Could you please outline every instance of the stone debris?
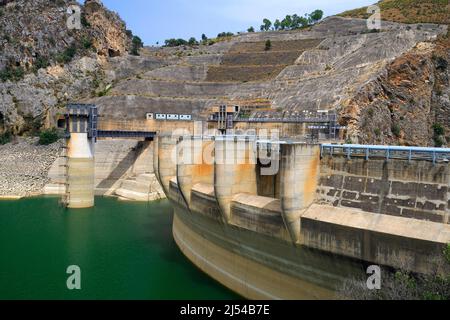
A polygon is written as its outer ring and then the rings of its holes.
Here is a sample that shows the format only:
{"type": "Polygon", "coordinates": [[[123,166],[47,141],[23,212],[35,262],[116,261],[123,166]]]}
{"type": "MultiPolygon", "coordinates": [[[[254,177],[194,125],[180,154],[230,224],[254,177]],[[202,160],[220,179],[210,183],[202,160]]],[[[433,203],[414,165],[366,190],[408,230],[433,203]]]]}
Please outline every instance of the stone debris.
{"type": "Polygon", "coordinates": [[[15,142],[4,145],[0,145],[0,196],[20,196],[22,197],[35,195],[41,193],[45,185],[50,182],[48,176],[48,171],[60,153],[61,147],[61,142],[57,142],[48,146],[38,146],[38,138],[18,138],[15,142]]]}

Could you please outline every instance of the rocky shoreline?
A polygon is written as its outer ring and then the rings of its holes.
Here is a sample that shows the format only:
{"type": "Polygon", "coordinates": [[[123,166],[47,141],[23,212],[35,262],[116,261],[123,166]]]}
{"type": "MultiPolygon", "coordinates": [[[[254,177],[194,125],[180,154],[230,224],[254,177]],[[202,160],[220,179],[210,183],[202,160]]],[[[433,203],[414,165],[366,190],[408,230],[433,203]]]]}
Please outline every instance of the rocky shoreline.
{"type": "MultiPolygon", "coordinates": [[[[28,197],[44,195],[60,195],[64,193],[64,189],[60,166],[64,163],[59,157],[61,156],[63,140],[47,146],[38,145],[38,138],[32,138],[16,137],[13,142],[0,146],[0,200],[13,200],[28,197]]],[[[97,174],[96,187],[96,194],[100,195],[117,197],[121,200],[132,201],[151,201],[166,198],[149,164],[152,156],[152,149],[147,149],[139,155],[135,148],[137,143],[130,141],[124,144],[124,141],[102,141],[97,144],[96,159],[97,174]]]]}
{"type": "Polygon", "coordinates": [[[38,195],[42,194],[44,186],[51,181],[48,176],[49,169],[59,155],[61,148],[61,141],[47,146],[38,145],[38,138],[17,138],[11,143],[0,145],[0,198],[17,198],[38,195]]]}

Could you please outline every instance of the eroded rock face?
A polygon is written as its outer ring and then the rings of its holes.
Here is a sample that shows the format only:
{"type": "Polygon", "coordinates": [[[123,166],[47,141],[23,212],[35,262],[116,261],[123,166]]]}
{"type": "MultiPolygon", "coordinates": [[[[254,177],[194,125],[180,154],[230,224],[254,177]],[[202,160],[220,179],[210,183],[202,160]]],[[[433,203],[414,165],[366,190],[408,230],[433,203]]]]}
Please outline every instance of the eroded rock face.
{"type": "Polygon", "coordinates": [[[436,145],[436,139],[442,139],[441,143],[446,144],[445,137],[437,137],[433,129],[433,125],[440,125],[450,133],[449,75],[448,64],[450,57],[449,45],[442,42],[434,43],[419,43],[415,48],[399,57],[389,64],[385,70],[375,79],[362,87],[346,106],[342,108],[341,117],[342,124],[348,125],[351,138],[354,142],[374,144],[393,144],[431,146],[436,145]]]}
{"type": "Polygon", "coordinates": [[[70,101],[75,101],[91,97],[102,89],[103,65],[108,57],[126,55],[131,42],[131,34],[127,32],[125,24],[118,15],[107,10],[99,1],[87,0],[84,6],[79,6],[81,13],[81,29],[68,29],[67,22],[73,11],[68,13],[68,8],[75,2],[67,0],[17,0],[0,2],[2,13],[0,20],[0,117],[1,121],[0,132],[7,130],[18,135],[27,131],[31,122],[35,125],[52,123],[60,108],[70,101]]]}
{"type": "Polygon", "coordinates": [[[4,114],[5,126],[14,134],[19,134],[28,128],[30,122],[37,121],[44,124],[45,120],[52,118],[62,111],[65,103],[77,98],[93,95],[92,91],[96,84],[97,78],[101,76],[102,72],[97,59],[90,57],[83,57],[68,64],[62,67],[57,66],[46,69],[41,69],[35,74],[28,74],[21,82],[10,82],[0,83],[0,114],[4,114]]]}
{"type": "Polygon", "coordinates": [[[115,57],[123,55],[129,50],[130,44],[130,37],[126,30],[126,25],[117,14],[106,9],[99,0],[87,0],[85,2],[84,11],[86,15],[86,19],[92,29],[92,35],[94,46],[97,50],[98,54],[110,57],[115,57]]]}

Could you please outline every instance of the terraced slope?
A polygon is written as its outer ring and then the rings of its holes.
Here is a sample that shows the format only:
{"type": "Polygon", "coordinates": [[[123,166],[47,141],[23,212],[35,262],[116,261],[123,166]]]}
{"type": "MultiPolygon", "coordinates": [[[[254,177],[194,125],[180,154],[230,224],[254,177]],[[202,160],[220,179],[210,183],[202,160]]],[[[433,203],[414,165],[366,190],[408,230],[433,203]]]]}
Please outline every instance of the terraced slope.
{"type": "Polygon", "coordinates": [[[270,50],[266,50],[265,41],[253,42],[239,42],[233,45],[229,51],[223,57],[220,66],[213,66],[209,68],[207,76],[207,81],[219,82],[236,81],[248,82],[249,81],[262,81],[274,79],[285,67],[294,64],[296,59],[305,51],[317,47],[323,39],[307,39],[305,40],[273,41],[270,50]]]}
{"type": "MultiPolygon", "coordinates": [[[[127,79],[115,81],[112,88],[106,96],[94,99],[102,111],[113,117],[129,119],[144,119],[147,112],[193,113],[194,119],[204,119],[206,108],[232,100],[268,99],[272,104],[273,112],[255,112],[252,117],[289,117],[320,109],[343,110],[343,123],[347,123],[346,107],[369,84],[385,74],[390,63],[410,51],[422,42],[434,41],[438,35],[447,33],[447,27],[429,24],[421,25],[406,25],[388,22],[384,23],[382,32],[374,33],[369,31],[365,20],[330,17],[309,30],[243,34],[234,38],[230,41],[196,49],[170,48],[152,49],[144,59],[160,59],[161,65],[155,64],[139,67],[127,79]],[[265,52],[265,42],[269,38],[272,42],[272,50],[265,52]]],[[[356,140],[361,129],[355,127],[356,140]]],[[[358,116],[350,121],[358,123],[358,116]]]]}

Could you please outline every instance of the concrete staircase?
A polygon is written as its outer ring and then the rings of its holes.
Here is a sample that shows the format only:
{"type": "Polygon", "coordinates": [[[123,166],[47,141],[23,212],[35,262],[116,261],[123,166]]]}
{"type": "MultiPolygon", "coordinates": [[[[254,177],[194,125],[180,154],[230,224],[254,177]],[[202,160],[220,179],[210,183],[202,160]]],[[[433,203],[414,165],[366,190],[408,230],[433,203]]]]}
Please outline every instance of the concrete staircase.
{"type": "Polygon", "coordinates": [[[130,178],[122,182],[121,186],[114,192],[121,200],[140,201],[144,202],[157,200],[165,198],[164,192],[162,190],[154,174],[141,174],[136,177],[130,178]]]}

